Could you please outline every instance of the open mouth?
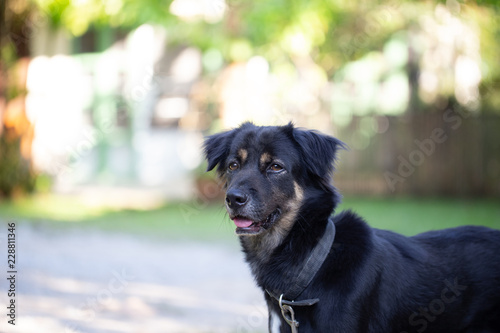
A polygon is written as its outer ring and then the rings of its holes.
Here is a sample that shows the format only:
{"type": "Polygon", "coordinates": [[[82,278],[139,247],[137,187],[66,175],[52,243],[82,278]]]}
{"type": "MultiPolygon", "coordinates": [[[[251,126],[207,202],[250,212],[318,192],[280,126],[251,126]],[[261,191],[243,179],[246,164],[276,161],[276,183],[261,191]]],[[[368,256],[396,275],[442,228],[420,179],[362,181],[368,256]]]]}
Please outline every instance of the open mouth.
{"type": "Polygon", "coordinates": [[[277,220],[281,213],[279,209],[274,210],[265,220],[259,221],[254,221],[250,219],[241,216],[237,216],[232,219],[236,226],[236,234],[241,235],[254,235],[259,233],[267,229],[277,220]]]}

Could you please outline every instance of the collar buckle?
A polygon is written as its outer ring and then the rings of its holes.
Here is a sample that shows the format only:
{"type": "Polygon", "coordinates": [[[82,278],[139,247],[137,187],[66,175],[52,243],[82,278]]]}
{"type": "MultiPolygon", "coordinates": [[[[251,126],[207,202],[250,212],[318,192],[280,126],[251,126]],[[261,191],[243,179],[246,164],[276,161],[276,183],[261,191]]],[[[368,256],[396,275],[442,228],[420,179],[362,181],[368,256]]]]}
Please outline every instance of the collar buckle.
{"type": "Polygon", "coordinates": [[[281,310],[282,315],[284,319],[291,328],[292,333],[298,333],[299,322],[295,319],[295,314],[293,309],[290,305],[284,304],[283,303],[283,294],[281,294],[279,298],[279,306],[281,310]]]}

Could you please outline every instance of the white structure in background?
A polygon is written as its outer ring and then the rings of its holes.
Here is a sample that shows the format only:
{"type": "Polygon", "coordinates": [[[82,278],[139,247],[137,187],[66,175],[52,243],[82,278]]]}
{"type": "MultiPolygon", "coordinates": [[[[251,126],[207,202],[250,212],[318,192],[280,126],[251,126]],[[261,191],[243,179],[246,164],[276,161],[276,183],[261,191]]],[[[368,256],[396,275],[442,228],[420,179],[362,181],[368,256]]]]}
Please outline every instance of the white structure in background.
{"type": "Polygon", "coordinates": [[[83,110],[90,102],[92,98],[91,80],[75,60],[68,56],[59,55],[54,57],[38,56],[32,60],[29,67],[27,82],[28,95],[26,101],[27,116],[35,127],[35,135],[33,143],[33,159],[36,168],[57,176],[67,175],[71,170],[71,165],[65,162],[69,159],[78,159],[78,155],[84,155],[89,153],[95,144],[94,140],[85,139],[85,135],[89,128],[84,118],[83,110]]]}
{"type": "Polygon", "coordinates": [[[262,57],[256,56],[251,58],[245,63],[236,63],[229,66],[225,69],[220,79],[221,84],[220,89],[221,116],[224,129],[236,127],[245,121],[251,120],[257,124],[262,125],[273,123],[274,110],[271,97],[274,90],[270,78],[268,61],[262,57]]]}
{"type": "MultiPolygon", "coordinates": [[[[197,50],[187,48],[176,54],[170,64],[163,64],[165,53],[172,51],[166,49],[166,31],[149,25],[143,25],[130,34],[126,42],[115,45],[101,54],[40,56],[35,57],[30,64],[28,75],[27,115],[35,127],[35,136],[33,144],[33,157],[36,168],[55,176],[56,191],[76,193],[87,193],[96,201],[108,202],[110,198],[127,194],[131,203],[145,204],[168,199],[187,199],[193,194],[193,183],[192,170],[198,166],[201,160],[201,133],[182,130],[175,124],[189,109],[188,93],[191,86],[201,73],[201,53],[197,50]],[[123,97],[130,110],[129,128],[119,125],[114,97],[123,97]],[[95,99],[104,96],[111,100],[111,104],[96,104],[95,99]],[[99,151],[99,141],[106,138],[107,146],[104,151],[99,151]],[[181,86],[173,97],[167,90],[175,91],[177,86],[181,86]],[[96,119],[91,118],[96,114],[103,115],[96,119]],[[161,71],[161,66],[168,68],[165,72],[161,71]],[[104,171],[98,168],[104,164],[104,171]],[[90,58],[92,65],[88,65],[90,58]]],[[[35,54],[44,53],[38,49],[35,54]]]]}
{"type": "Polygon", "coordinates": [[[159,64],[162,60],[166,47],[166,32],[145,24],[131,34],[127,44],[129,67],[132,73],[131,78],[127,83],[125,95],[136,109],[133,125],[133,144],[137,159],[136,164],[137,176],[141,183],[151,187],[159,187],[168,186],[168,191],[177,192],[176,195],[185,198],[189,196],[193,185],[190,171],[198,166],[201,156],[198,149],[201,145],[201,134],[184,132],[176,128],[166,128],[155,126],[155,122],[171,122],[181,118],[189,111],[189,85],[196,81],[201,73],[201,55],[199,51],[188,48],[179,53],[165,72],[159,64]],[[188,87],[174,96],[165,96],[165,92],[187,84],[188,87]]]}

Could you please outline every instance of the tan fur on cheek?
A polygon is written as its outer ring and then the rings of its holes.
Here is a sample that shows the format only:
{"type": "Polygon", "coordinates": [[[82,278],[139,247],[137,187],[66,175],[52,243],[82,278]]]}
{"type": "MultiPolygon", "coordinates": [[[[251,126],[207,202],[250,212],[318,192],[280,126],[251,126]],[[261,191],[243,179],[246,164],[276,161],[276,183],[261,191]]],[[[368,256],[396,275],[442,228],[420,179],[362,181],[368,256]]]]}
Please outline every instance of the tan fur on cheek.
{"type": "Polygon", "coordinates": [[[285,207],[286,211],[281,217],[279,221],[266,232],[264,234],[248,237],[248,235],[245,239],[249,244],[261,262],[266,262],[266,259],[269,258],[269,253],[282,243],[292,228],[295,222],[303,201],[304,193],[303,189],[294,181],[295,197],[289,201],[285,207]]]}
{"type": "Polygon", "coordinates": [[[278,227],[282,229],[285,233],[285,236],[290,231],[297,217],[297,215],[302,205],[304,194],[303,190],[298,183],[294,182],[295,195],[295,199],[288,201],[287,208],[288,212],[283,216],[280,222],[278,227]]]}

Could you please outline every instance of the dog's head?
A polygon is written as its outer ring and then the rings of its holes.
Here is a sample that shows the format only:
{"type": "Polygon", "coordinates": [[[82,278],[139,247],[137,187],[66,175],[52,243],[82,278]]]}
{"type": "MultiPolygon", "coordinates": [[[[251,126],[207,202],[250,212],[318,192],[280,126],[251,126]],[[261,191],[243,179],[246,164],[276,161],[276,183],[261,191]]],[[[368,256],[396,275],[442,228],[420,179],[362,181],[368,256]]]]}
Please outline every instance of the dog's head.
{"type": "Polygon", "coordinates": [[[328,210],[327,215],[331,214],[337,199],[335,191],[331,184],[331,176],[337,150],[345,146],[338,139],[312,131],[299,129],[290,124],[283,126],[259,127],[246,122],[238,128],[211,136],[206,139],[204,147],[209,171],[217,167],[218,174],[224,183],[226,194],[225,202],[229,217],[235,222],[237,235],[259,235],[271,230],[278,230],[282,234],[290,230],[299,215],[317,213],[313,211],[318,204],[322,205],[321,211],[328,210]],[[309,212],[300,210],[306,200],[315,203],[307,205],[309,212]]]}

